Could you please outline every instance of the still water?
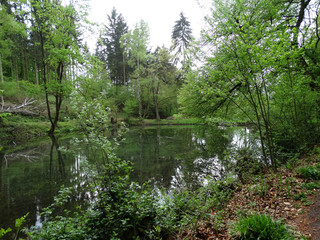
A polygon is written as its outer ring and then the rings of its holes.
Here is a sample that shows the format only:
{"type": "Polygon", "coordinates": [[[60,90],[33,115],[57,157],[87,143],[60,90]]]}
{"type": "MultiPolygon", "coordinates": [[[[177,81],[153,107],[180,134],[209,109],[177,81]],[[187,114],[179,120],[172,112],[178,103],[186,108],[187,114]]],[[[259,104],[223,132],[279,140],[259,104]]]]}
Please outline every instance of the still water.
{"type": "MultiPolygon", "coordinates": [[[[219,179],[232,170],[229,163],[234,161],[233,155],[237,149],[246,147],[251,148],[257,147],[256,141],[251,141],[249,129],[243,128],[196,126],[157,126],[159,127],[135,128],[130,128],[126,134],[117,151],[117,156],[132,162],[134,167],[132,179],[140,183],[147,181],[156,188],[164,188],[168,190],[176,188],[193,188],[205,183],[208,178],[219,179]]],[[[81,191],[84,185],[85,174],[82,165],[87,164],[96,164],[97,156],[91,147],[78,141],[74,137],[60,138],[53,138],[47,137],[36,142],[19,145],[4,146],[0,154],[0,228],[13,227],[15,219],[28,213],[27,226],[36,225],[40,228],[43,220],[40,215],[41,210],[53,203],[53,198],[58,192],[61,186],[71,186],[79,190],[77,195],[72,197],[72,202],[80,202],[86,197],[85,191],[81,191]]]]}

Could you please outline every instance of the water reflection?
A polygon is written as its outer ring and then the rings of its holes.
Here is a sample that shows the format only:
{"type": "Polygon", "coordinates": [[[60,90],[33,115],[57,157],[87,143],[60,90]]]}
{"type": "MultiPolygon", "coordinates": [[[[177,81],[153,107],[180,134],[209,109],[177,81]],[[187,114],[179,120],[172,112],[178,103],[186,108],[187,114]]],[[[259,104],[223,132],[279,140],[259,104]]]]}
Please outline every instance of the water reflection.
{"type": "MultiPolygon", "coordinates": [[[[71,166],[74,162],[74,158],[73,154],[63,153],[60,150],[60,143],[56,136],[51,136],[31,145],[27,144],[22,146],[8,146],[0,151],[0,227],[6,228],[13,227],[16,219],[21,217],[29,212],[26,222],[28,226],[34,225],[41,228],[43,219],[39,216],[43,208],[49,206],[52,202],[54,197],[62,185],[68,186],[69,180],[76,175],[68,170],[67,166],[71,166]]],[[[7,239],[12,239],[15,237],[7,233],[7,239]]],[[[65,140],[62,145],[67,144],[65,140]]]]}
{"type": "MultiPolygon", "coordinates": [[[[219,179],[231,171],[236,160],[234,153],[240,148],[257,148],[257,142],[250,139],[251,133],[249,129],[243,128],[225,128],[200,126],[161,126],[163,127],[131,128],[124,137],[126,138],[120,145],[116,155],[123,159],[130,160],[133,164],[135,169],[132,175],[132,179],[140,183],[150,180],[154,187],[160,189],[193,188],[206,183],[207,178],[219,179]]],[[[55,136],[51,136],[31,145],[17,146],[8,146],[0,152],[0,226],[5,228],[14,226],[14,221],[29,212],[26,224],[41,227],[43,219],[39,216],[43,208],[49,206],[62,185],[72,187],[74,191],[70,203],[70,208],[76,203],[83,203],[91,193],[86,189],[88,174],[84,165],[102,165],[101,154],[96,148],[74,138],[68,138],[60,139],[55,136]]]]}
{"type": "Polygon", "coordinates": [[[223,177],[232,170],[232,164],[229,163],[237,160],[232,157],[238,149],[256,144],[256,140],[250,141],[250,130],[247,128],[230,128],[210,127],[206,126],[200,127],[181,126],[179,127],[162,127],[132,128],[126,135],[126,140],[121,144],[117,154],[120,158],[128,160],[134,163],[134,172],[131,178],[140,183],[150,180],[153,187],[170,189],[179,188],[186,188],[193,189],[205,183],[207,178],[218,179],[223,177]]]}

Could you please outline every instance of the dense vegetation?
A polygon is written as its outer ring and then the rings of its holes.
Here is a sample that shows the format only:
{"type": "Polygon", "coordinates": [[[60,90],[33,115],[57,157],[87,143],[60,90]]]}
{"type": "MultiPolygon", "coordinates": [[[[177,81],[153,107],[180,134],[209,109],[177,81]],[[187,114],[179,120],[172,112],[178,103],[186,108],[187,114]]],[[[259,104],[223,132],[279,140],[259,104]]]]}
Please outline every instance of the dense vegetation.
{"type": "MultiPolygon", "coordinates": [[[[51,135],[56,131],[60,121],[76,120],[79,129],[86,134],[88,142],[99,144],[102,158],[106,161],[105,169],[91,169],[90,177],[93,203],[91,207],[65,216],[51,217],[50,213],[68,199],[68,190],[63,190],[53,205],[46,210],[47,221],[42,230],[28,230],[33,239],[158,239],[165,238],[179,231],[180,227],[195,224],[211,207],[220,210],[229,199],[236,188],[235,179],[227,179],[219,183],[211,184],[194,192],[182,191],[163,198],[146,187],[143,191],[129,180],[130,166],[115,156],[113,147],[105,136],[107,125],[122,120],[154,118],[158,120],[170,117],[198,117],[209,123],[233,121],[250,123],[257,131],[260,140],[264,167],[276,169],[292,157],[305,151],[320,140],[320,36],[319,1],[304,0],[298,1],[262,0],[212,0],[211,14],[206,18],[207,26],[198,42],[193,39],[190,24],[182,12],[172,29],[172,48],[158,47],[153,51],[148,45],[149,33],[148,24],[142,20],[131,30],[122,15],[113,9],[106,24],[102,26],[95,53],[91,54],[82,40],[82,33],[90,29],[90,24],[86,19],[86,6],[79,0],[64,5],[61,0],[17,1],[0,0],[0,90],[1,100],[0,123],[1,127],[9,126],[14,116],[20,114],[40,118],[46,116],[50,124],[48,131],[51,135]]],[[[254,216],[240,221],[236,228],[246,231],[252,221],[259,221],[276,228],[291,239],[291,233],[279,222],[273,222],[268,216],[254,216]]],[[[318,168],[302,169],[299,174],[320,177],[318,168]]],[[[241,233],[238,239],[254,239],[246,236],[257,233],[241,233]]],[[[0,236],[6,232],[2,229],[0,236]]]]}

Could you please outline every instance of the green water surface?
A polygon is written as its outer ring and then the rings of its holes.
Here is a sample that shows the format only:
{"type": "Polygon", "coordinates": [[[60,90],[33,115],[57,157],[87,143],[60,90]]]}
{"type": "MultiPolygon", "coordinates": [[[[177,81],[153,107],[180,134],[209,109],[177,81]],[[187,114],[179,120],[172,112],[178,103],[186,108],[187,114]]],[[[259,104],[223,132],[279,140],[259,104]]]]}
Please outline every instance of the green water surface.
{"type": "MultiPolygon", "coordinates": [[[[255,145],[249,139],[250,131],[246,128],[233,128],[198,126],[158,126],[156,127],[138,127],[129,129],[117,151],[118,157],[132,162],[134,169],[131,179],[140,183],[147,181],[156,188],[163,188],[168,190],[176,188],[194,188],[206,182],[208,178],[219,179],[232,170],[228,167],[233,160],[232,155],[236,149],[255,145]]],[[[71,186],[79,192],[70,199],[75,203],[80,203],[86,198],[85,183],[85,171],[81,166],[85,164],[97,164],[97,156],[88,145],[79,142],[72,137],[58,138],[53,139],[49,137],[35,140],[31,143],[20,145],[12,144],[4,147],[0,153],[0,228],[14,227],[14,221],[29,212],[26,225],[41,227],[43,218],[40,214],[41,210],[53,203],[53,198],[58,192],[62,185],[71,186]]]]}

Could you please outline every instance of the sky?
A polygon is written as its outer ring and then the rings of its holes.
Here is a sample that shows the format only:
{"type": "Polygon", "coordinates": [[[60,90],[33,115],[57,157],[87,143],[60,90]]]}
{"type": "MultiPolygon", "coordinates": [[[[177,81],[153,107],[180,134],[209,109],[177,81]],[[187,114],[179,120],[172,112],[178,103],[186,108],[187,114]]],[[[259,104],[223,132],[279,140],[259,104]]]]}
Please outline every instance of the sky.
{"type": "MultiPolygon", "coordinates": [[[[128,25],[129,29],[133,29],[136,23],[137,23],[142,19],[148,23],[150,30],[150,37],[149,46],[154,49],[158,46],[170,47],[171,43],[171,35],[173,27],[179,18],[180,12],[183,12],[185,16],[189,21],[193,32],[193,35],[197,40],[200,36],[200,32],[204,25],[204,17],[207,10],[204,6],[206,2],[210,2],[207,0],[90,0],[89,20],[98,23],[101,29],[102,24],[108,24],[107,15],[110,15],[113,7],[115,7],[118,13],[121,13],[128,25]]],[[[95,49],[96,40],[98,36],[93,35],[91,40],[87,41],[91,50],[95,49]]]]}

